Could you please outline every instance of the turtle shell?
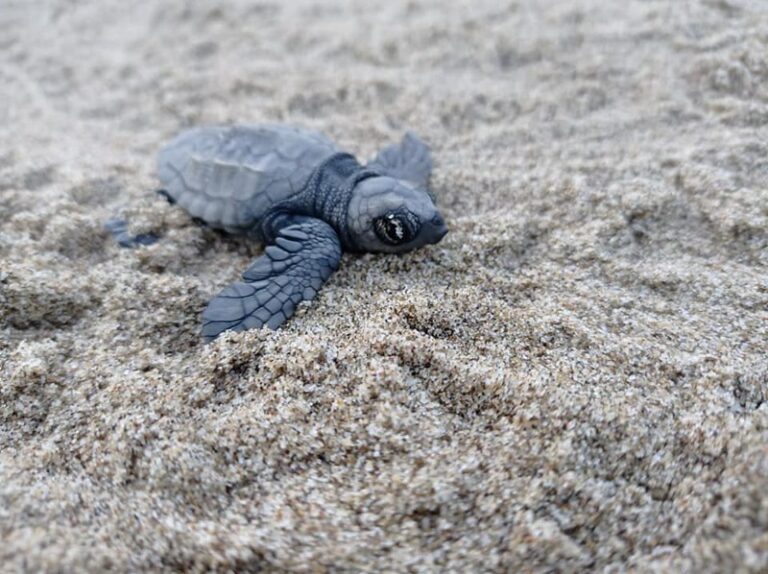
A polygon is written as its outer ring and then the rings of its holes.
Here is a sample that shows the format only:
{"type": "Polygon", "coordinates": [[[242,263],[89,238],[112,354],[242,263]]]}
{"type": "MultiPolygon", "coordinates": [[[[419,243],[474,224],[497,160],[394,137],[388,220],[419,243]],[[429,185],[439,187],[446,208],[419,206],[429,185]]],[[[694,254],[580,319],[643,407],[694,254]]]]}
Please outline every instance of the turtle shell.
{"type": "Polygon", "coordinates": [[[267,125],[196,128],[183,132],[163,148],[158,156],[157,166],[159,178],[167,195],[191,214],[213,227],[233,232],[247,232],[253,230],[261,218],[273,207],[302,190],[315,168],[326,159],[339,151],[330,140],[318,132],[293,126],[265,124],[267,125]]]}

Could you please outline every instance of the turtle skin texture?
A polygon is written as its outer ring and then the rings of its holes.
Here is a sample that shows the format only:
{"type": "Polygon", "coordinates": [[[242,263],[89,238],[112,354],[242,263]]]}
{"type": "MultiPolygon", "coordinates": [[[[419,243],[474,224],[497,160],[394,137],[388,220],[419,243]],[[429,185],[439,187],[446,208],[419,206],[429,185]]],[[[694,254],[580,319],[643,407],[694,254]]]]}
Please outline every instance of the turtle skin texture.
{"type": "Polygon", "coordinates": [[[250,126],[221,126],[196,128],[183,132],[167,144],[158,154],[157,169],[164,197],[210,227],[253,238],[266,244],[264,252],[243,274],[241,280],[229,285],[210,301],[203,314],[202,335],[210,341],[226,330],[241,331],[265,326],[276,329],[292,316],[299,302],[312,300],[340,263],[343,251],[400,253],[439,241],[448,232],[428,187],[433,162],[428,146],[409,132],[400,143],[385,148],[365,167],[319,132],[289,125],[270,124],[250,126]]]}

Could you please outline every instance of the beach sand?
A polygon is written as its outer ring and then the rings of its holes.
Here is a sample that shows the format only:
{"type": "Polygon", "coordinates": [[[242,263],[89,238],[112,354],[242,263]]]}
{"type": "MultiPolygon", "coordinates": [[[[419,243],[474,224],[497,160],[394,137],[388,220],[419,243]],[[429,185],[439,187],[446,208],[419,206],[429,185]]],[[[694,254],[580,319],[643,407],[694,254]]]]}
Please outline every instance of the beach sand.
{"type": "Polygon", "coordinates": [[[768,5],[764,0],[566,0],[338,2],[161,2],[4,0],[0,9],[0,571],[147,570],[509,572],[765,572],[768,567],[768,5]],[[321,293],[280,330],[229,334],[206,346],[199,340],[200,314],[210,296],[237,278],[263,247],[197,226],[180,210],[155,197],[154,156],[163,143],[189,125],[285,121],[319,129],[364,160],[411,129],[431,144],[435,160],[433,188],[451,231],[441,243],[404,256],[349,255],[321,293]],[[126,217],[134,230],[162,234],[158,244],[138,250],[119,249],[101,227],[114,214],[126,217]]]}

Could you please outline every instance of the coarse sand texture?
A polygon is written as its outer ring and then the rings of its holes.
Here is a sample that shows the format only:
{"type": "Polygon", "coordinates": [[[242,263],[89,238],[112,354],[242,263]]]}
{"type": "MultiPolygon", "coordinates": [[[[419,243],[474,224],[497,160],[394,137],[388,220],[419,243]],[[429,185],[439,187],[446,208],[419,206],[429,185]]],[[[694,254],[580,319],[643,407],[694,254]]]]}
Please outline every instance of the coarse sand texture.
{"type": "Polygon", "coordinates": [[[116,0],[1,0],[0,5],[0,572],[158,571],[371,572],[767,572],[768,555],[768,3],[764,0],[484,0],[123,2],[116,0]],[[280,330],[227,334],[206,346],[199,335],[204,305],[263,251],[259,244],[206,229],[155,195],[154,155],[170,138],[189,126],[287,121],[321,131],[363,160],[411,129],[431,145],[436,163],[431,185],[451,231],[440,243],[402,256],[347,254],[323,290],[280,330]],[[125,217],[132,232],[160,235],[156,245],[120,249],[102,227],[113,216],[125,217]]]}

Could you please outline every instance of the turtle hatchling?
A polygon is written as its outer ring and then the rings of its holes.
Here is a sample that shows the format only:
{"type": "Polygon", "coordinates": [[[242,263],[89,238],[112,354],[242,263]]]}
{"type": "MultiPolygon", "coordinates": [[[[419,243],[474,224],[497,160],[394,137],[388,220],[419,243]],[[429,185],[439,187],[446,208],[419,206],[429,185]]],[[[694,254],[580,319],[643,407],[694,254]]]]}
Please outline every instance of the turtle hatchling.
{"type": "Polygon", "coordinates": [[[203,336],[210,341],[226,330],[240,331],[265,326],[275,329],[292,316],[299,302],[312,299],[339,265],[342,251],[400,253],[439,242],[448,231],[427,187],[432,165],[429,147],[412,133],[407,133],[400,143],[384,148],[369,164],[361,165],[353,155],[339,150],[333,142],[318,132],[291,125],[266,125],[194,128],[179,134],[158,155],[158,174],[163,188],[160,193],[209,226],[232,233],[248,235],[268,246],[242,275],[242,280],[231,284],[210,301],[203,314],[203,336]]]}

